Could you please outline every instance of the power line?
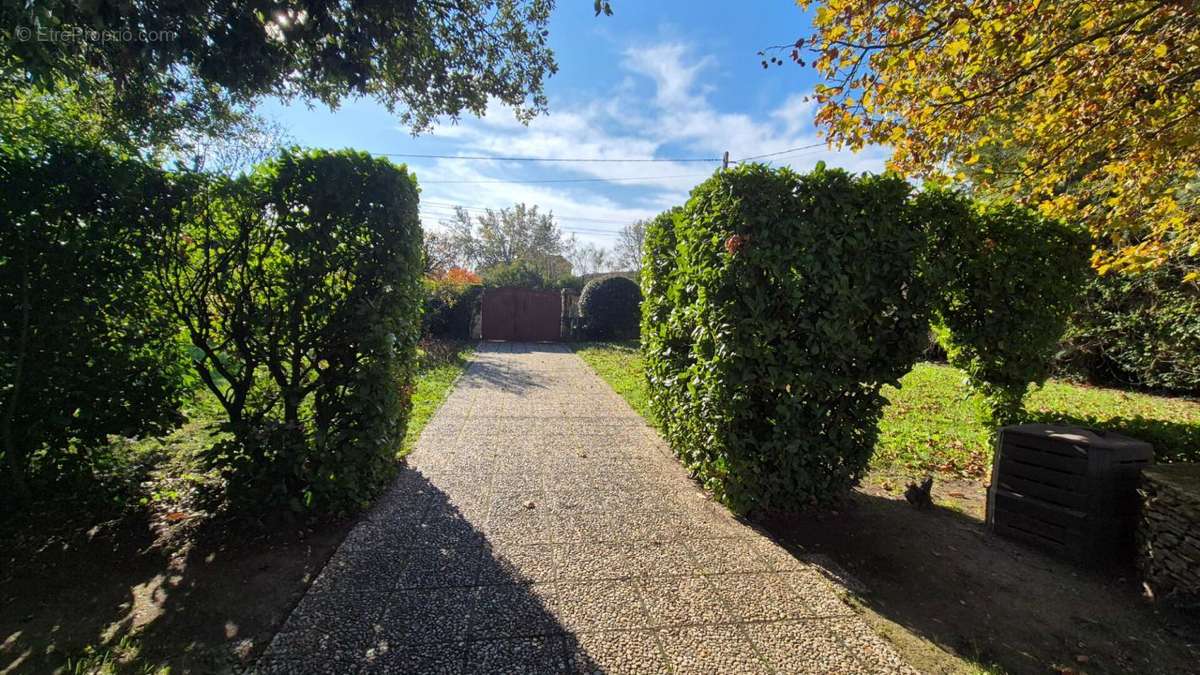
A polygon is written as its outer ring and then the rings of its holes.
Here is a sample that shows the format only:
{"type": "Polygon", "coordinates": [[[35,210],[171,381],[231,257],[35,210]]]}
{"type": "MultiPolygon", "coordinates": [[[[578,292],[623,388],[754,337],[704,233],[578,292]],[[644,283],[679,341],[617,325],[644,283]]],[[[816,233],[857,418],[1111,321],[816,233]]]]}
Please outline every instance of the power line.
{"type": "Polygon", "coordinates": [[[670,158],[581,158],[563,157],[557,158],[510,156],[458,155],[425,154],[413,153],[388,153],[372,152],[373,155],[392,157],[430,159],[475,160],[526,162],[558,162],[581,163],[621,163],[686,162],[720,162],[722,158],[710,157],[670,158]]]}
{"type": "MultiPolygon", "coordinates": [[[[590,228],[583,226],[573,226],[569,224],[572,221],[565,221],[565,224],[560,224],[558,229],[571,233],[575,233],[593,236],[618,237],[620,232],[612,230],[603,230],[590,228]]],[[[449,214],[431,213],[426,215],[428,215],[440,218],[447,216],[449,214]]]]}
{"type": "MultiPolygon", "coordinates": [[[[729,164],[782,156],[827,146],[827,143],[815,143],[774,152],[744,157],[731,161],[726,152],[724,158],[622,158],[553,158],[447,155],[404,153],[370,153],[376,155],[398,157],[479,160],[544,162],[723,162],[724,167],[729,164]]],[[[683,175],[600,178],[507,180],[499,179],[461,180],[440,180],[422,181],[422,184],[521,184],[544,183],[603,183],[665,180],[669,179],[706,177],[698,174],[683,175]]],[[[450,215],[460,208],[469,211],[497,211],[501,208],[430,201],[421,203],[422,208],[433,212],[428,215],[442,217],[450,215]]],[[[555,219],[573,222],[611,223],[625,225],[631,221],[556,214],[555,219]]],[[[593,228],[574,228],[562,227],[565,231],[598,236],[615,236],[619,233],[593,228]]]]}
{"type": "MultiPolygon", "coordinates": [[[[575,227],[564,225],[560,225],[559,229],[565,232],[573,234],[578,234],[590,236],[611,237],[617,237],[621,233],[617,231],[596,229],[581,226],[575,227]]],[[[449,214],[433,213],[428,215],[436,216],[440,217],[449,214]]]]}
{"type": "Polygon", "coordinates": [[[551,183],[629,182],[642,181],[653,181],[683,178],[706,178],[710,174],[687,174],[684,175],[648,176],[641,177],[601,178],[557,179],[506,180],[500,179],[472,180],[421,180],[420,185],[437,184],[518,184],[551,183]]]}
{"type": "MultiPolygon", "coordinates": [[[[611,230],[598,229],[585,226],[572,226],[568,224],[560,224],[559,228],[564,231],[574,233],[597,236],[615,237],[619,235],[619,231],[611,230]]],[[[433,212],[428,212],[424,215],[440,218],[444,218],[451,215],[447,213],[433,212]]],[[[566,218],[560,219],[556,218],[567,223],[573,222],[572,219],[566,218]]]]}
{"type": "Polygon", "coordinates": [[[776,152],[744,157],[733,161],[740,163],[746,161],[778,156],[800,151],[812,149],[820,147],[827,147],[826,143],[822,142],[793,148],[776,152]]]}
{"type": "MultiPolygon", "coordinates": [[[[651,163],[674,162],[680,163],[691,162],[714,163],[722,162],[722,157],[689,157],[667,158],[648,157],[634,158],[554,157],[472,155],[457,155],[422,153],[398,153],[370,152],[369,154],[387,157],[484,161],[541,162],[582,163],[651,163]]],[[[784,155],[794,152],[828,146],[825,141],[774,152],[744,157],[729,160],[734,163],[784,155]]],[[[574,182],[629,180],[650,180],[662,178],[687,177],[693,176],[663,176],[655,177],[620,179],[563,179],[559,182],[576,181],[574,182]]],[[[483,181],[422,181],[426,183],[477,182],[483,181]]],[[[494,181],[497,182],[551,182],[547,181],[494,181]]]]}
{"type": "MultiPolygon", "coordinates": [[[[420,205],[443,209],[451,209],[462,208],[469,211],[499,211],[503,208],[512,208],[510,207],[491,207],[475,205],[467,205],[441,202],[427,201],[423,201],[420,205]]],[[[629,224],[633,220],[592,218],[588,217],[567,215],[553,214],[556,219],[604,223],[629,224]]]]}

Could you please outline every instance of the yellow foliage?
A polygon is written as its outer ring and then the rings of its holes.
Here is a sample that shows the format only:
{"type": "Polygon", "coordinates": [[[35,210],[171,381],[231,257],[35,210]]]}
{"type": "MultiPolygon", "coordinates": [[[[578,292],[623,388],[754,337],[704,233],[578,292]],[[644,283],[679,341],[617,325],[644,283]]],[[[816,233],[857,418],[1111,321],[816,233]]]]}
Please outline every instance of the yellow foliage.
{"type": "Polygon", "coordinates": [[[892,168],[923,179],[963,173],[976,188],[1036,205],[1047,214],[1086,224],[1100,243],[1092,260],[1097,269],[1117,271],[1151,268],[1174,251],[1198,255],[1200,245],[1200,3],[1133,0],[980,3],[972,0],[926,0],[917,12],[907,0],[799,0],[802,7],[816,6],[815,32],[804,44],[820,53],[814,64],[831,86],[817,90],[818,120],[832,141],[857,148],[867,139],[893,146],[892,168]],[[872,77],[863,77],[863,62],[869,65],[872,77]]]}

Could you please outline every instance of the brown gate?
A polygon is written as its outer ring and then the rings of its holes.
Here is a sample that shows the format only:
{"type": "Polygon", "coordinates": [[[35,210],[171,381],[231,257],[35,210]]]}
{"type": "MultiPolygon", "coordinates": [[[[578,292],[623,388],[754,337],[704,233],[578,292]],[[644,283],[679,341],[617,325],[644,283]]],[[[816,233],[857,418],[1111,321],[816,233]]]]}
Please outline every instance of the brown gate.
{"type": "Polygon", "coordinates": [[[561,336],[561,297],[558,292],[513,288],[485,289],[482,301],[482,338],[486,340],[529,341],[558,341],[561,336]]]}

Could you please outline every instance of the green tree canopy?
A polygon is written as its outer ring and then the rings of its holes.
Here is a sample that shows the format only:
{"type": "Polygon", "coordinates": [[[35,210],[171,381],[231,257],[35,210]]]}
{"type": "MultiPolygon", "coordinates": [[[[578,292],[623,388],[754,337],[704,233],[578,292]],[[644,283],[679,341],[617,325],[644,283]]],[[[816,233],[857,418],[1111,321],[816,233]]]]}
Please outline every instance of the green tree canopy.
{"type": "Polygon", "coordinates": [[[497,266],[510,266],[518,262],[525,262],[535,267],[545,278],[554,278],[570,271],[563,269],[561,257],[565,250],[564,237],[552,214],[539,211],[537,205],[518,204],[512,207],[498,210],[488,209],[481,214],[473,216],[464,208],[456,207],[454,217],[441,223],[447,230],[447,236],[458,260],[466,263],[481,272],[497,266]]]}
{"type": "Polygon", "coordinates": [[[546,109],[543,80],[556,69],[545,29],[554,0],[403,0],[391,3],[371,0],[200,0],[166,3],[144,0],[85,2],[46,0],[29,3],[9,0],[1,4],[0,76],[6,89],[28,86],[54,87],[66,82],[94,81],[113,85],[114,104],[124,119],[148,125],[182,101],[184,110],[216,110],[267,95],[320,101],[334,107],[345,97],[368,96],[384,104],[415,131],[425,130],[439,115],[455,118],[464,111],[481,115],[491,97],[514,107],[522,120],[546,109]]]}

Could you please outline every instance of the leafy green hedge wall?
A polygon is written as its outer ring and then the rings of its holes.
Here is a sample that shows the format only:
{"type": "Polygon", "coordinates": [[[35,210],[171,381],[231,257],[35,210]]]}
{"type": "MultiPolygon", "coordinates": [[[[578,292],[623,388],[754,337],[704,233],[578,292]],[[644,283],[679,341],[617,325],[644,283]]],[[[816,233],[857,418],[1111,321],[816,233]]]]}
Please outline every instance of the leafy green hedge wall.
{"type": "Polygon", "coordinates": [[[657,216],[647,224],[643,244],[643,260],[640,283],[643,294],[640,332],[644,366],[648,383],[649,406],[654,419],[670,438],[670,427],[680,424],[672,393],[684,386],[683,375],[692,364],[690,335],[684,322],[670,320],[675,307],[685,305],[689,296],[688,288],[674,283],[676,267],[676,249],[675,220],[682,212],[682,208],[674,208],[657,216]]]}
{"type": "Polygon", "coordinates": [[[973,389],[981,396],[983,417],[1000,425],[1016,422],[1023,418],[1023,399],[1030,385],[1043,383],[1051,372],[1053,359],[1070,313],[1076,307],[1088,270],[1089,239],[1085,232],[1021,206],[1005,202],[975,204],[957,192],[929,188],[914,199],[914,218],[926,223],[930,238],[929,284],[937,290],[933,303],[934,329],[952,364],[966,372],[973,389]]]}
{"type": "Polygon", "coordinates": [[[108,436],[166,432],[182,420],[177,410],[185,385],[185,351],[153,278],[155,229],[171,218],[175,203],[169,178],[156,168],[83,140],[11,138],[0,145],[0,334],[0,502],[21,501],[58,485],[60,490],[85,493],[108,462],[108,436]]]}
{"type": "Polygon", "coordinates": [[[696,188],[682,211],[656,219],[648,231],[643,312],[644,346],[655,410],[677,455],[716,495],[737,510],[788,510],[833,498],[858,480],[868,464],[884,400],[878,390],[907,372],[925,345],[928,316],[918,268],[925,237],[905,206],[910,186],[896,177],[853,177],[843,171],[820,168],[806,176],[751,164],[717,174],[696,188]]]}
{"type": "Polygon", "coordinates": [[[260,166],[248,177],[199,192],[197,216],[172,238],[161,263],[161,278],[174,302],[174,311],[202,355],[195,363],[199,375],[224,407],[234,439],[207,452],[207,460],[227,477],[229,498],[258,508],[270,503],[328,512],[353,511],[375,495],[395,473],[395,457],[404,438],[410,406],[420,325],[422,253],[416,181],[405,169],[363,153],[294,150],[260,166]]]}

